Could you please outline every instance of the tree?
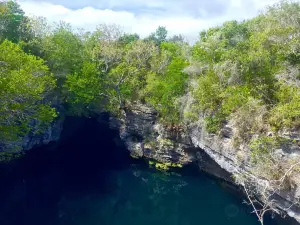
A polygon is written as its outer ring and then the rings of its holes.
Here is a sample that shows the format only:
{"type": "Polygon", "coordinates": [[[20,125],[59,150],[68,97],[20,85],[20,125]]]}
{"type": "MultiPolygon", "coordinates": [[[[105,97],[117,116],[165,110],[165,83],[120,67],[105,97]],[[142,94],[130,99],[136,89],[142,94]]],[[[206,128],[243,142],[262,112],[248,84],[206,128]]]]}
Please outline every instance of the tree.
{"type": "Polygon", "coordinates": [[[97,30],[92,34],[90,39],[88,42],[89,44],[93,43],[90,49],[93,53],[92,57],[93,61],[97,64],[98,68],[105,74],[106,74],[115,66],[120,63],[122,58],[124,54],[124,49],[122,45],[119,41],[122,36],[122,31],[120,27],[115,25],[109,25],[103,24],[98,26],[97,30]]]}
{"type": "Polygon", "coordinates": [[[41,41],[41,45],[43,57],[53,73],[57,76],[61,76],[64,77],[68,74],[77,71],[79,71],[83,62],[83,45],[79,35],[74,33],[72,27],[68,24],[64,22],[60,22],[60,23],[56,25],[52,33],[44,37],[41,41]]]}
{"type": "Polygon", "coordinates": [[[120,42],[125,45],[132,43],[140,39],[139,35],[135,33],[136,34],[126,34],[122,35],[119,39],[119,43],[120,42]]]}
{"type": "Polygon", "coordinates": [[[0,139],[3,141],[13,141],[31,132],[39,132],[49,125],[57,115],[55,109],[51,105],[51,101],[48,100],[48,96],[55,87],[55,80],[45,65],[43,60],[31,55],[24,53],[18,45],[6,40],[0,46],[0,61],[1,65],[0,74],[0,100],[1,104],[0,109],[0,139]]]}
{"type": "Polygon", "coordinates": [[[20,41],[21,40],[26,40],[29,38],[27,33],[28,19],[25,15],[24,11],[21,8],[19,4],[18,4],[14,1],[2,1],[4,2],[0,2],[0,42],[6,39],[16,43],[20,41]]]}
{"type": "Polygon", "coordinates": [[[183,35],[179,34],[180,35],[174,35],[168,39],[168,42],[181,43],[185,43],[185,39],[183,35]]]}
{"type": "Polygon", "coordinates": [[[101,24],[97,27],[96,32],[97,32],[101,33],[100,40],[107,41],[115,41],[119,40],[123,35],[124,37],[124,33],[122,29],[119,25],[113,24],[101,24]]]}
{"type": "Polygon", "coordinates": [[[103,91],[103,83],[100,72],[97,68],[95,63],[84,62],[80,71],[73,74],[67,75],[65,84],[64,85],[68,92],[66,101],[67,101],[69,108],[69,112],[76,115],[84,115],[98,109],[96,105],[100,106],[100,103],[104,96],[103,91]]]}
{"type": "Polygon", "coordinates": [[[168,32],[166,28],[162,26],[159,26],[156,31],[155,34],[159,44],[160,43],[167,41],[165,40],[167,40],[167,36],[168,32]]]}
{"type": "Polygon", "coordinates": [[[162,26],[159,26],[154,33],[151,33],[150,36],[145,39],[145,40],[149,41],[153,41],[157,46],[161,46],[159,45],[163,42],[166,42],[167,40],[167,36],[168,32],[166,28],[162,26]]]}
{"type": "Polygon", "coordinates": [[[180,113],[177,101],[177,99],[185,93],[186,82],[187,80],[187,75],[182,71],[188,64],[182,56],[181,47],[174,43],[169,43],[165,42],[161,44],[161,54],[157,56],[154,62],[157,65],[152,65],[152,68],[155,67],[160,69],[155,69],[149,72],[147,78],[147,84],[145,89],[146,95],[146,101],[150,103],[160,114],[163,121],[170,123],[180,123],[180,113]]]}
{"type": "Polygon", "coordinates": [[[29,18],[28,19],[28,27],[27,25],[28,30],[28,34],[30,37],[27,42],[22,42],[21,45],[25,52],[29,53],[42,58],[45,57],[44,52],[45,47],[44,44],[45,40],[51,35],[53,31],[53,27],[50,26],[47,21],[46,18],[42,17],[31,17],[29,18]]]}
{"type": "Polygon", "coordinates": [[[143,97],[143,90],[145,86],[147,73],[150,69],[150,63],[153,58],[158,54],[158,48],[153,44],[139,40],[134,42],[129,46],[127,46],[126,50],[123,55],[120,63],[119,63],[114,67],[110,70],[106,77],[107,83],[107,93],[109,100],[108,109],[113,112],[117,111],[114,109],[121,110],[125,110],[135,101],[141,100],[143,97]]]}

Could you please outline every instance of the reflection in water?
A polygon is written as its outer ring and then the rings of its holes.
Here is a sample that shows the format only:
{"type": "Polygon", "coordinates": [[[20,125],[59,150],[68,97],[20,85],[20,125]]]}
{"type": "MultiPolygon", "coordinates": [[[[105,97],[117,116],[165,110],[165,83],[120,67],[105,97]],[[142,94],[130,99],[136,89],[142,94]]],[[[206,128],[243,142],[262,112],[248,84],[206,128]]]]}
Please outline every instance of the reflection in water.
{"type": "Polygon", "coordinates": [[[60,224],[87,225],[97,224],[118,225],[136,225],[140,224],[147,225],[159,224],[170,225],[197,225],[201,224],[232,225],[257,225],[257,220],[254,216],[249,214],[249,210],[245,206],[240,204],[240,200],[222,190],[215,182],[204,176],[194,177],[183,177],[173,174],[166,174],[160,173],[146,169],[141,169],[137,166],[133,166],[125,170],[111,172],[110,179],[111,185],[117,187],[113,191],[102,195],[90,194],[62,199],[59,204],[60,224]]]}
{"type": "MultiPolygon", "coordinates": [[[[216,181],[200,173],[196,176],[188,175],[181,175],[174,173],[162,173],[149,168],[138,161],[132,161],[124,148],[116,146],[112,139],[118,135],[109,130],[107,124],[99,124],[93,120],[83,120],[79,131],[70,138],[63,141],[58,147],[52,148],[37,149],[31,152],[23,159],[15,165],[0,169],[0,225],[7,225],[202,225],[259,225],[254,215],[249,213],[249,210],[239,197],[221,188],[216,181]]],[[[78,123],[77,118],[68,119],[67,123],[73,124],[78,123]]],[[[267,223],[267,225],[275,224],[274,220],[267,223]]],[[[65,132],[69,132],[66,127],[65,132]]]]}

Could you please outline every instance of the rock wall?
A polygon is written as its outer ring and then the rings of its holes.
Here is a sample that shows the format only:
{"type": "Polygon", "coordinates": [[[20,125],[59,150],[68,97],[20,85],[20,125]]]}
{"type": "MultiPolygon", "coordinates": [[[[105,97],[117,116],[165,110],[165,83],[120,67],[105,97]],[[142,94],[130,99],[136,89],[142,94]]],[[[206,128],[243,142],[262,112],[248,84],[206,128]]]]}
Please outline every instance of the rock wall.
{"type": "Polygon", "coordinates": [[[157,120],[157,113],[152,109],[143,105],[137,105],[132,107],[130,111],[126,112],[125,119],[122,121],[116,122],[116,118],[111,118],[111,128],[119,128],[121,138],[125,143],[128,149],[133,157],[144,157],[154,159],[161,162],[177,162],[183,164],[189,163],[193,161],[192,157],[184,150],[192,147],[192,143],[188,135],[183,132],[175,130],[171,127],[163,127],[157,120]]]}
{"type": "MultiPolygon", "coordinates": [[[[162,163],[179,163],[183,165],[191,163],[196,163],[203,170],[213,175],[229,181],[233,182],[232,175],[249,173],[251,166],[249,162],[249,152],[244,149],[236,149],[233,144],[232,138],[233,132],[231,126],[225,126],[220,133],[220,135],[212,135],[205,131],[204,127],[201,121],[191,124],[186,127],[166,126],[162,125],[159,121],[157,113],[150,107],[141,104],[137,104],[129,111],[125,112],[124,119],[121,121],[114,118],[110,119],[111,128],[119,129],[121,138],[125,143],[128,149],[133,157],[143,157],[155,160],[162,163]]],[[[299,207],[295,206],[290,207],[292,202],[299,197],[299,187],[297,186],[292,190],[273,195],[278,207],[286,211],[288,215],[300,222],[300,211],[299,207]]],[[[299,146],[294,148],[292,152],[285,151],[285,156],[292,157],[300,152],[299,146]]],[[[265,182],[261,178],[256,177],[257,181],[265,182]]]]}
{"type": "Polygon", "coordinates": [[[58,141],[63,128],[64,117],[63,115],[58,118],[45,129],[44,132],[40,133],[35,133],[31,132],[21,139],[16,141],[10,142],[1,142],[1,139],[0,142],[0,152],[11,152],[16,153],[29,150],[35,147],[47,144],[53,141],[58,141]]]}
{"type": "MultiPolygon", "coordinates": [[[[222,130],[219,135],[212,135],[205,131],[204,127],[200,120],[185,127],[170,125],[163,125],[159,120],[157,112],[150,107],[142,104],[136,104],[129,110],[125,112],[122,121],[110,116],[110,128],[119,130],[121,138],[133,157],[141,157],[150,159],[161,163],[186,165],[192,163],[196,164],[203,170],[215,176],[234,183],[232,175],[242,173],[248,173],[252,170],[249,161],[248,151],[241,149],[236,149],[233,144],[232,138],[233,134],[233,129],[229,126],[225,126],[222,130]]],[[[6,149],[18,149],[18,151],[28,150],[36,146],[43,145],[53,141],[58,141],[63,127],[64,117],[62,116],[50,125],[43,134],[29,134],[19,141],[10,143],[0,143],[0,152],[6,149]]],[[[278,207],[286,211],[288,215],[300,222],[300,211],[299,207],[295,206],[290,207],[292,202],[300,197],[300,188],[297,184],[293,189],[274,195],[278,207]]],[[[292,145],[287,149],[280,149],[277,151],[285,157],[298,157],[300,152],[299,145],[292,145]]],[[[299,133],[281,135],[299,141],[300,141],[299,133]]],[[[258,182],[265,182],[261,178],[256,177],[258,182]]]]}
{"type": "MultiPolygon", "coordinates": [[[[193,145],[199,147],[209,155],[220,167],[224,169],[228,172],[233,175],[238,174],[250,174],[251,178],[249,179],[254,179],[257,183],[257,185],[263,184],[268,181],[260,177],[255,177],[251,172],[251,165],[249,162],[249,150],[244,149],[237,149],[233,147],[232,134],[232,129],[229,127],[225,127],[225,129],[221,131],[221,136],[209,135],[203,128],[203,127],[196,124],[189,127],[189,134],[192,140],[193,145]]],[[[295,218],[300,224],[300,210],[299,206],[293,204],[297,198],[298,200],[300,195],[299,189],[300,189],[299,185],[295,185],[292,189],[276,192],[270,197],[275,200],[277,207],[286,212],[290,217],[295,218]]],[[[284,157],[292,157],[299,156],[292,152],[288,153],[286,152],[284,157]]],[[[300,152],[300,149],[294,149],[294,151],[300,152]]],[[[294,148],[295,146],[290,147],[294,148]]]]}

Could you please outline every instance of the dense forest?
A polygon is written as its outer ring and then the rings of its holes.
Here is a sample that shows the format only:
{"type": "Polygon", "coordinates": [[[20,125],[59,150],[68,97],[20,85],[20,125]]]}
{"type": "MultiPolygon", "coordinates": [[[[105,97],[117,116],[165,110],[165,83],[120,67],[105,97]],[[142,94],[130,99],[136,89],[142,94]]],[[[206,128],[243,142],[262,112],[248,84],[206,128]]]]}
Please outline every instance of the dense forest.
{"type": "Polygon", "coordinates": [[[260,155],[269,155],[269,149],[275,147],[283,141],[279,134],[300,128],[300,4],[295,2],[282,2],[267,8],[259,15],[253,19],[240,22],[236,21],[229,21],[220,26],[214,27],[199,33],[199,39],[193,46],[185,41],[182,35],[169,36],[165,27],[158,27],[156,31],[145,38],[140,38],[138,34],[127,34],[117,25],[100,24],[94,32],[73,29],[68,23],[49,24],[44,18],[27,17],[16,1],[1,1],[0,7],[0,142],[16,141],[29,133],[40,133],[60,115],[61,105],[69,115],[92,116],[104,110],[121,117],[125,111],[138,102],[149,105],[156,109],[162,123],[174,126],[183,126],[196,121],[201,117],[208,132],[216,134],[228,123],[234,125],[234,139],[236,146],[247,144],[253,148],[253,161],[264,166],[276,165],[260,155]],[[269,132],[275,133],[272,137],[267,136],[269,132]]]}

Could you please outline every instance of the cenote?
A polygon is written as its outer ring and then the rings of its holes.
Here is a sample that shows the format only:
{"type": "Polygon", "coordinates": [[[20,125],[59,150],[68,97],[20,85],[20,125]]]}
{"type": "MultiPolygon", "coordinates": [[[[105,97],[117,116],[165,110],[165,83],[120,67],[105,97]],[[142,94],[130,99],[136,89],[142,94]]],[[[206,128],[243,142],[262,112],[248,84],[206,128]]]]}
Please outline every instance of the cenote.
{"type": "MultiPolygon", "coordinates": [[[[126,149],[120,143],[117,132],[110,130],[108,124],[91,119],[68,118],[65,123],[63,134],[60,142],[32,150],[23,157],[9,165],[1,165],[0,176],[1,180],[0,191],[0,225],[7,225],[154,225],[259,225],[256,217],[246,205],[242,204],[243,198],[234,191],[224,187],[221,182],[205,174],[195,170],[185,169],[180,173],[171,172],[167,173],[160,172],[150,168],[143,160],[135,160],[130,157],[126,149]]],[[[280,224],[275,220],[267,218],[265,224],[270,225],[280,224]]]]}

